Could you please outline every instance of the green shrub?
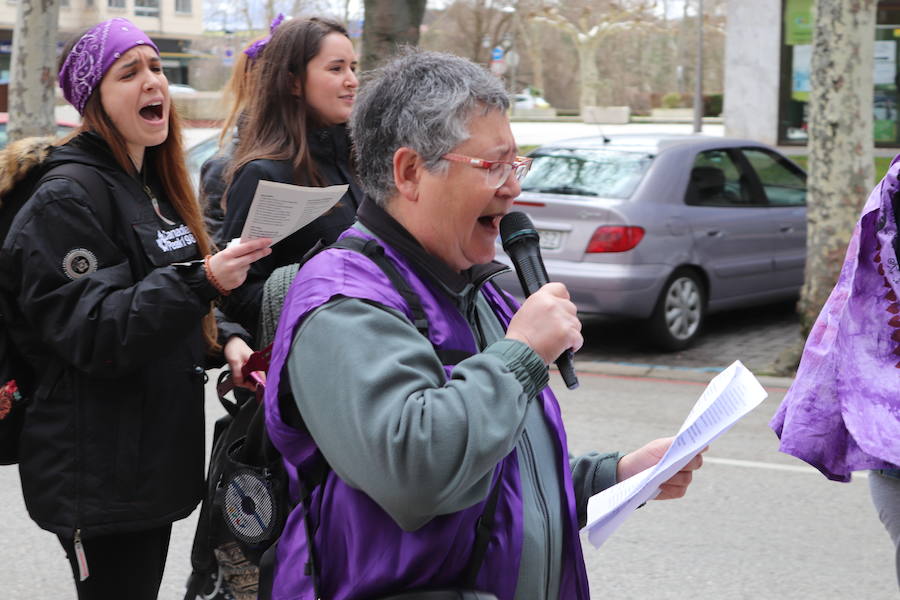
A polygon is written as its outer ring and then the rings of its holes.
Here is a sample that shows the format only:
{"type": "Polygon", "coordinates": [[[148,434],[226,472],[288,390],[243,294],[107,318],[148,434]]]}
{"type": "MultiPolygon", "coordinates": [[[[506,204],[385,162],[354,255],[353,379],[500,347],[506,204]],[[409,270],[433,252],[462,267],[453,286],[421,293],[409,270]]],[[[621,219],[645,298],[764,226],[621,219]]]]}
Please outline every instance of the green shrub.
{"type": "Polygon", "coordinates": [[[709,94],[704,96],[704,116],[720,116],[723,108],[723,94],[719,93],[715,94],[709,94]]]}
{"type": "Polygon", "coordinates": [[[666,94],[662,97],[661,102],[663,108],[677,108],[682,106],[682,94],[675,92],[671,92],[666,94]]]}

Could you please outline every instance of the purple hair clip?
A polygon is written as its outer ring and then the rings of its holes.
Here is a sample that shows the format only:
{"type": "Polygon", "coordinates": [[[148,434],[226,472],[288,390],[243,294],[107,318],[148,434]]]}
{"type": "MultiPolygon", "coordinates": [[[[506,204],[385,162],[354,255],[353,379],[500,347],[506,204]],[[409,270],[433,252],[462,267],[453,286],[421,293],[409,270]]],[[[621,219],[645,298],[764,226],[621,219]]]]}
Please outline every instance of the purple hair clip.
{"type": "Polygon", "coordinates": [[[272,21],[270,25],[270,34],[264,38],[257,41],[244,50],[244,54],[248,56],[252,60],[256,60],[261,52],[271,39],[272,35],[276,29],[287,17],[282,13],[279,13],[272,21]]]}

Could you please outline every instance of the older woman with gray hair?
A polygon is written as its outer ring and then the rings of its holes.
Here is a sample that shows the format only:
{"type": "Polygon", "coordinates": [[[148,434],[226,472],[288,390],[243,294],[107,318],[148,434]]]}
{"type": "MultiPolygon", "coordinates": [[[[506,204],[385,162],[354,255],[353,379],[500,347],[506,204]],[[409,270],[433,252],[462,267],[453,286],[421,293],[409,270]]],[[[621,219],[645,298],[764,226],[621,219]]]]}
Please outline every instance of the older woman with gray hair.
{"type": "MultiPolygon", "coordinates": [[[[629,455],[593,453],[569,460],[559,406],[548,386],[548,366],[564,349],[581,347],[580,323],[563,284],[548,283],[519,307],[490,280],[506,267],[492,261],[499,221],[510,209],[530,161],[518,156],[506,113],[509,101],[500,81],[469,61],[444,54],[410,51],[372,74],[361,90],[350,124],[357,154],[357,169],[368,198],[358,211],[358,221],[334,246],[312,257],[301,269],[286,300],[274,348],[265,402],[269,435],[288,462],[300,503],[290,516],[275,552],[273,598],[362,598],[589,598],[578,533],[591,495],[657,462],[670,441],[660,439],[629,455]]],[[[661,498],[681,496],[701,461],[699,456],[662,488],[661,498]]]]}

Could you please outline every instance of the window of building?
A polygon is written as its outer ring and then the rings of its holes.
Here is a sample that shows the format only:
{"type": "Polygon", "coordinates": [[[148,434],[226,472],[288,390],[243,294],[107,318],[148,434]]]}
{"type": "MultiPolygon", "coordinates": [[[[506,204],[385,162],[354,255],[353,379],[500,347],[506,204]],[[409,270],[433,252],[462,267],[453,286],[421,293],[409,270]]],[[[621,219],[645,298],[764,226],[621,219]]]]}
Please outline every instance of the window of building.
{"type": "Polygon", "coordinates": [[[191,0],[175,0],[175,9],[177,13],[191,13],[192,11],[191,0]]]}
{"type": "Polygon", "coordinates": [[[142,16],[157,17],[159,14],[159,0],[135,0],[134,14],[137,16],[142,16]]]}
{"type": "MultiPolygon", "coordinates": [[[[812,51],[813,15],[813,0],[784,0],[779,131],[779,141],[784,144],[805,144],[807,140],[808,108],[810,89],[810,67],[812,51]]],[[[898,110],[900,106],[900,72],[897,67],[900,62],[900,0],[879,0],[875,32],[873,71],[874,87],[873,108],[874,140],[876,145],[889,146],[900,145],[900,128],[898,124],[898,110]]]]}
{"type": "Polygon", "coordinates": [[[107,0],[109,8],[113,8],[122,9],[126,8],[126,0],[107,0]]]}

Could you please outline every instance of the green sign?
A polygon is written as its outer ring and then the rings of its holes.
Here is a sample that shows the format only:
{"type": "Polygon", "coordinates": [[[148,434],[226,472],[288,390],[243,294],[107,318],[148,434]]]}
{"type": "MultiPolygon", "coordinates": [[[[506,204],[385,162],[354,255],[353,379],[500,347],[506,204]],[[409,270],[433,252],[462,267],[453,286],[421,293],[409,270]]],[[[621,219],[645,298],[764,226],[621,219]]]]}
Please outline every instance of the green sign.
{"type": "Polygon", "coordinates": [[[812,43],[813,27],[813,0],[787,0],[785,8],[785,43],[788,45],[804,45],[812,43]]]}

